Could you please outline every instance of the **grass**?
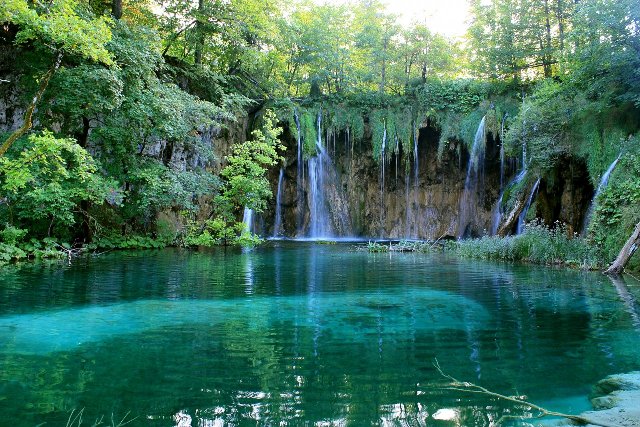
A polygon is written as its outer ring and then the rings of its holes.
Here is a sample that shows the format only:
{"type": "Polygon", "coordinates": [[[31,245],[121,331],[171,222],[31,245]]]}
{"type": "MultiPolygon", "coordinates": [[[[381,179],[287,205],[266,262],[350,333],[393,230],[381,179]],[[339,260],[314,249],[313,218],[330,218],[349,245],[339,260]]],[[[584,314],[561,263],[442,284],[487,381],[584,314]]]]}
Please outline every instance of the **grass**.
{"type": "Polygon", "coordinates": [[[368,242],[367,246],[358,248],[362,250],[366,250],[371,253],[388,252],[419,252],[423,253],[441,249],[442,245],[438,242],[416,241],[410,241],[402,240],[395,244],[390,242],[384,244],[376,242],[368,242]]]}
{"type": "Polygon", "coordinates": [[[479,259],[524,262],[545,265],[559,265],[592,270],[604,267],[605,263],[599,250],[584,239],[568,233],[566,227],[558,222],[554,227],[548,227],[540,222],[535,222],[527,225],[523,233],[515,236],[503,237],[487,236],[477,239],[466,240],[447,243],[447,250],[463,257],[479,259]]]}

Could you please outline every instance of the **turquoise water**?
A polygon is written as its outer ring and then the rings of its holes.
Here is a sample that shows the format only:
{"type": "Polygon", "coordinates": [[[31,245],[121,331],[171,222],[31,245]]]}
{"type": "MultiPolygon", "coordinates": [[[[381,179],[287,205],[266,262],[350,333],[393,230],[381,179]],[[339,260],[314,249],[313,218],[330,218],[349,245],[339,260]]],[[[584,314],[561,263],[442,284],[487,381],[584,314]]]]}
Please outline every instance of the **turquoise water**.
{"type": "Polygon", "coordinates": [[[436,359],[446,373],[507,395],[526,395],[529,400],[555,410],[574,413],[589,409],[588,396],[591,386],[606,375],[640,369],[640,289],[635,282],[615,283],[600,274],[485,263],[414,254],[371,254],[353,250],[352,244],[327,245],[282,241],[247,252],[233,249],[198,252],[171,250],[107,254],[72,264],[34,264],[0,269],[0,411],[12,426],[66,425],[72,410],[83,410],[83,425],[91,425],[98,418],[134,420],[130,425],[174,426],[176,413],[195,426],[240,425],[384,425],[483,426],[505,414],[534,415],[524,408],[483,396],[448,389],[433,363],[436,359]]]}

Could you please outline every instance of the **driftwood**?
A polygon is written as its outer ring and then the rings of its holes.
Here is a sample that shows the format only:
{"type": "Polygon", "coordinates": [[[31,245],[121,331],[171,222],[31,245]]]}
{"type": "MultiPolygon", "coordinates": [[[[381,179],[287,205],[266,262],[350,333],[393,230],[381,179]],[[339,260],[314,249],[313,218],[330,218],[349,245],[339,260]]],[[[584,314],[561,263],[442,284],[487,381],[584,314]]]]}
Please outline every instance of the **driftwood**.
{"type": "MultiPolygon", "coordinates": [[[[443,372],[437,360],[435,360],[434,365],[440,374],[451,382],[445,385],[444,389],[449,390],[481,394],[514,403],[519,405],[528,407],[538,412],[537,418],[552,416],[564,418],[574,422],[580,425],[591,425],[603,427],[622,427],[616,424],[610,424],[589,419],[585,417],[562,413],[548,410],[538,405],[532,403],[525,400],[525,397],[517,396],[508,396],[494,392],[473,383],[460,381],[449,375],[443,372]]],[[[522,417],[511,415],[504,415],[494,423],[490,424],[492,426],[499,426],[508,419],[521,419],[522,417]]]]}
{"type": "Polygon", "coordinates": [[[621,274],[629,260],[634,253],[640,245],[640,222],[636,225],[635,229],[621,250],[615,261],[613,262],[605,272],[605,274],[616,276],[621,274]]]}

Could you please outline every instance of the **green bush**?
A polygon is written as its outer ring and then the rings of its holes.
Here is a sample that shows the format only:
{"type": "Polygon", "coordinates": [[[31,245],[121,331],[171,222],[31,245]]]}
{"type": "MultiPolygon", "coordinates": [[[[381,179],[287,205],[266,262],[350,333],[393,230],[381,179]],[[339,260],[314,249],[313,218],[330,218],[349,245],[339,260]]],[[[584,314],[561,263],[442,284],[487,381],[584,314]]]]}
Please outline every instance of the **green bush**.
{"type": "Polygon", "coordinates": [[[0,239],[4,243],[10,245],[15,245],[19,242],[25,237],[28,232],[27,230],[17,228],[7,223],[4,230],[0,231],[0,239]]]}
{"type": "Polygon", "coordinates": [[[58,239],[50,237],[40,240],[33,238],[25,242],[24,239],[28,234],[27,230],[20,229],[8,224],[4,228],[0,233],[0,263],[5,263],[13,261],[18,261],[30,258],[60,258],[64,256],[62,249],[70,249],[71,246],[65,242],[59,242],[58,239]]]}
{"type": "Polygon", "coordinates": [[[86,247],[91,250],[102,249],[159,249],[164,248],[173,243],[173,241],[164,240],[164,239],[141,235],[129,235],[125,236],[114,234],[94,239],[96,240],[86,247]]]}

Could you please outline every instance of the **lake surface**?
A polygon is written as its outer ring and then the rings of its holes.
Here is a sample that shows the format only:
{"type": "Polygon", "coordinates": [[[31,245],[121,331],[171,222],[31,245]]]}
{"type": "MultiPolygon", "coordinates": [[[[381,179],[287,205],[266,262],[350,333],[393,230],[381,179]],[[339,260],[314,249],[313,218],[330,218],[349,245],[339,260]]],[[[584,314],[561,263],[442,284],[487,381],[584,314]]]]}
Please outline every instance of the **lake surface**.
{"type": "Polygon", "coordinates": [[[416,254],[371,254],[354,250],[350,244],[328,245],[294,242],[273,242],[248,252],[234,249],[194,252],[175,250],[112,253],[66,265],[38,263],[0,268],[0,414],[11,426],[66,425],[72,410],[83,410],[83,426],[103,417],[107,424],[126,416],[132,425],[175,426],[177,415],[193,426],[246,425],[376,425],[483,426],[505,414],[536,416],[525,408],[481,395],[447,389],[447,381],[434,366],[435,359],[446,373],[507,395],[526,395],[529,400],[553,410],[576,413],[589,409],[588,395],[593,384],[607,375],[640,369],[640,288],[636,282],[615,283],[600,274],[478,262],[416,254]]]}

